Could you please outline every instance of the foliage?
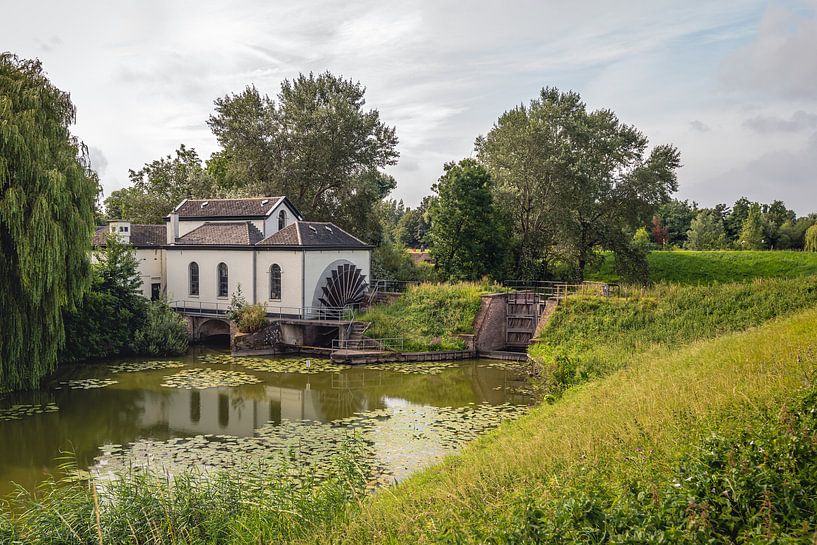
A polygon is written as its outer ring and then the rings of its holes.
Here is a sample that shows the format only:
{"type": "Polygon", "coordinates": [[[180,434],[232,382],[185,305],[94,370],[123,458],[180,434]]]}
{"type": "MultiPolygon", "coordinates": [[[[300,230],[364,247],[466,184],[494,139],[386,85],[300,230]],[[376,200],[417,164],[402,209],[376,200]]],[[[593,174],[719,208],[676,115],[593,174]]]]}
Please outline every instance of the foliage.
{"type": "Polygon", "coordinates": [[[654,243],[662,248],[666,248],[669,242],[669,230],[663,223],[661,218],[657,215],[653,215],[650,234],[654,243]]]}
{"type": "MultiPolygon", "coordinates": [[[[552,523],[545,520],[556,507],[587,525],[589,538],[572,534],[552,542],[607,542],[593,529],[608,520],[606,511],[598,509],[590,494],[571,497],[568,492],[588,483],[630,490],[641,501],[661,502],[665,487],[671,486],[672,470],[707,454],[697,449],[714,430],[720,436],[723,430],[753,430],[764,414],[774,414],[801,386],[817,363],[817,341],[813,334],[817,311],[810,310],[743,332],[681,346],[662,347],[629,355],[626,369],[584,387],[575,388],[555,403],[537,407],[528,415],[500,427],[496,432],[482,437],[458,455],[403,482],[387,494],[377,494],[352,511],[344,522],[323,527],[307,541],[316,543],[535,543],[536,534],[552,523]],[[634,477],[643,485],[627,487],[634,477]]],[[[803,485],[813,486],[813,442],[784,463],[780,480],[774,476],[776,456],[749,471],[762,473],[763,479],[753,485],[775,484],[767,488],[771,498],[797,489],[779,485],[786,475],[797,475],[803,485]]],[[[791,525],[770,528],[769,538],[753,542],[787,542],[783,536],[800,528],[793,519],[791,525]]],[[[659,522],[646,511],[633,521],[633,529],[659,522]]],[[[695,523],[695,504],[681,503],[677,507],[695,523]]],[[[729,499],[717,489],[705,499],[725,504],[729,499]]],[[[610,542],[659,543],[635,536],[610,542]]],[[[785,418],[779,438],[790,443],[785,418]]],[[[730,462],[728,449],[719,449],[715,454],[730,462]]],[[[799,521],[805,523],[814,514],[804,510],[799,521]]],[[[742,466],[725,465],[722,470],[739,472],[742,466]]],[[[610,339],[599,335],[595,340],[600,346],[610,339]]],[[[715,465],[712,483],[717,483],[719,468],[715,465]]],[[[735,461],[752,460],[743,453],[735,461]]],[[[799,496],[801,502],[814,501],[805,495],[799,496]]],[[[745,506],[754,498],[741,496],[745,506]]]]}
{"type": "Polygon", "coordinates": [[[724,249],[727,244],[723,223],[719,215],[714,210],[701,210],[692,221],[687,236],[686,248],[692,250],[715,250],[724,249]]]}
{"type": "Polygon", "coordinates": [[[503,256],[507,247],[507,235],[494,205],[491,190],[492,181],[486,170],[473,159],[465,159],[457,163],[449,163],[444,166],[445,173],[432,188],[437,197],[429,212],[431,225],[428,235],[429,247],[441,277],[453,280],[476,280],[485,276],[500,278],[505,268],[503,256]]]}
{"type": "Polygon", "coordinates": [[[44,376],[55,368],[59,351],[64,341],[63,312],[77,304],[90,283],[88,254],[94,221],[95,202],[98,190],[97,177],[90,169],[86,148],[68,131],[75,118],[75,109],[68,94],[54,87],[44,73],[39,61],[22,60],[13,55],[0,52],[0,284],[0,332],[0,391],[36,387],[44,376]]]}
{"type": "Polygon", "coordinates": [[[403,245],[385,242],[372,251],[372,278],[405,281],[434,281],[438,277],[434,267],[426,264],[415,264],[403,245]]]}
{"type": "Polygon", "coordinates": [[[548,392],[557,393],[570,385],[617,370],[635,353],[659,346],[670,347],[700,339],[711,338],[733,331],[739,331],[817,304],[817,276],[807,278],[758,280],[748,283],[724,284],[705,286],[658,285],[652,289],[624,298],[570,297],[559,307],[541,333],[541,341],[530,348],[529,353],[541,363],[545,370],[542,379],[548,392]],[[606,339],[602,345],[598,339],[606,339]]]}
{"type": "Polygon", "coordinates": [[[266,327],[268,323],[264,306],[260,304],[246,305],[240,313],[237,323],[239,331],[243,333],[254,333],[266,327]]]}
{"type": "MultiPolygon", "coordinates": [[[[759,278],[795,278],[804,276],[817,275],[817,256],[808,253],[788,251],[672,251],[670,252],[651,252],[647,257],[651,282],[670,282],[682,284],[701,284],[744,281],[759,278]]],[[[624,280],[618,272],[617,257],[609,253],[604,258],[599,269],[588,276],[590,280],[616,283],[624,280]]]]}
{"type": "Polygon", "coordinates": [[[223,149],[219,156],[219,170],[227,185],[244,195],[288,195],[306,216],[334,222],[344,229],[366,240],[376,242],[379,238],[379,225],[371,212],[374,205],[395,187],[394,179],[382,172],[384,167],[395,164],[398,157],[396,131],[382,122],[376,109],[365,110],[364,87],[359,83],[327,73],[302,75],[292,80],[284,80],[276,100],[262,94],[254,87],[247,87],[243,92],[216,99],[216,111],[207,122],[223,149]]]}
{"type": "Polygon", "coordinates": [[[404,339],[404,351],[444,350],[464,349],[464,342],[458,335],[473,333],[473,324],[481,303],[481,295],[499,290],[498,286],[488,283],[459,283],[455,284],[425,284],[410,287],[394,303],[374,306],[360,316],[358,320],[373,322],[366,334],[370,337],[404,339]]]}
{"type": "Polygon", "coordinates": [[[10,509],[0,511],[0,538],[5,543],[24,543],[32,545],[49,545],[57,543],[107,544],[158,543],[211,544],[246,544],[291,542],[306,535],[319,524],[331,525],[341,517],[347,505],[361,498],[365,489],[363,474],[349,453],[334,462],[335,477],[319,485],[315,484],[311,476],[296,467],[289,472],[267,474],[264,467],[250,467],[234,472],[209,472],[207,476],[193,473],[175,475],[171,478],[161,473],[132,472],[100,485],[96,482],[71,478],[74,471],[69,467],[63,468],[69,479],[61,481],[53,477],[42,485],[36,495],[23,491],[10,500],[10,509]]]}
{"type": "Polygon", "coordinates": [[[214,198],[223,194],[222,190],[216,186],[215,180],[205,169],[196,151],[182,144],[175,152],[175,157],[167,156],[146,164],[138,171],[130,170],[129,175],[132,186],[115,191],[104,201],[108,217],[112,219],[126,219],[136,223],[159,224],[164,222],[163,218],[173,210],[184,198],[214,198]]]}
{"type": "Polygon", "coordinates": [[[184,318],[167,305],[165,301],[158,300],[147,303],[144,325],[133,334],[133,340],[131,344],[131,349],[134,353],[142,355],[178,355],[186,353],[188,348],[188,335],[187,324],[184,318]]]}
{"type": "Polygon", "coordinates": [[[683,246],[687,239],[687,233],[691,226],[693,220],[697,214],[697,206],[694,202],[690,204],[688,200],[681,201],[677,199],[673,199],[658,206],[657,214],[667,231],[667,243],[672,246],[683,246]]]}
{"type": "Polygon", "coordinates": [[[810,252],[817,252],[817,223],[809,228],[808,229],[805,234],[805,243],[804,247],[805,251],[810,252]]]}
{"type": "Polygon", "coordinates": [[[748,214],[742,225],[738,245],[739,249],[752,250],[757,250],[766,248],[766,241],[764,238],[764,224],[759,205],[755,204],[750,206],[748,214]]]}
{"type": "Polygon", "coordinates": [[[231,296],[231,299],[225,315],[229,320],[236,323],[239,321],[244,310],[249,305],[243,294],[240,283],[238,284],[236,289],[231,296]]]}
{"type": "Polygon", "coordinates": [[[431,227],[430,218],[430,211],[432,206],[436,199],[436,196],[425,196],[421,202],[420,206],[413,209],[407,208],[394,227],[393,236],[394,240],[403,245],[410,248],[419,248],[427,246],[428,233],[431,227]]]}
{"type": "Polygon", "coordinates": [[[131,349],[133,334],[144,327],[146,315],[146,303],[140,294],[140,280],[134,249],[121,242],[115,234],[111,234],[106,241],[106,245],[95,252],[96,262],[92,267],[92,286],[74,310],[66,312],[64,319],[67,342],[60,356],[60,362],[72,362],[111,356],[127,352],[131,349]]]}
{"type": "Polygon", "coordinates": [[[588,111],[577,93],[545,87],[527,108],[523,105],[504,113],[486,136],[477,139],[476,146],[479,159],[487,166],[497,185],[498,202],[512,222],[512,232],[516,234],[514,271],[517,276],[528,276],[538,268],[537,261],[545,260],[549,252],[574,261],[579,281],[598,246],[620,252],[629,249],[632,230],[648,222],[657,207],[668,200],[677,187],[676,171],[680,164],[680,154],[672,145],[657,145],[647,154],[648,139],[633,126],[623,124],[611,110],[588,111]]]}

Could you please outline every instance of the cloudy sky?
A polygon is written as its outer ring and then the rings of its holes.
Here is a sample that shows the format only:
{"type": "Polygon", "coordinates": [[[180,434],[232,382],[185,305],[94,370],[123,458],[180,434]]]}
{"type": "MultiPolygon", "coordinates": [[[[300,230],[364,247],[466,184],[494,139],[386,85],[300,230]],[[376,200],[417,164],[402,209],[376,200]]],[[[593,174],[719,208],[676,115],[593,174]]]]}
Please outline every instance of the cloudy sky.
{"type": "Polygon", "coordinates": [[[744,195],[766,202],[780,197],[801,214],[817,210],[817,0],[769,2],[750,1],[529,1],[358,1],[354,2],[196,1],[145,0],[128,2],[33,0],[4,7],[0,23],[0,48],[25,57],[39,57],[55,84],[71,93],[79,112],[75,133],[87,143],[107,194],[127,183],[127,170],[174,151],[181,142],[194,147],[206,158],[217,146],[205,123],[215,98],[253,84],[270,95],[277,93],[281,80],[302,72],[327,70],[361,81],[367,88],[367,105],[379,109],[382,119],[397,128],[401,160],[391,171],[399,183],[395,195],[414,206],[441,173],[443,163],[471,155],[475,136],[486,133],[502,111],[533,98],[543,85],[577,90],[592,108],[607,107],[644,131],[653,143],[675,143],[683,153],[679,195],[709,205],[744,195]]]}

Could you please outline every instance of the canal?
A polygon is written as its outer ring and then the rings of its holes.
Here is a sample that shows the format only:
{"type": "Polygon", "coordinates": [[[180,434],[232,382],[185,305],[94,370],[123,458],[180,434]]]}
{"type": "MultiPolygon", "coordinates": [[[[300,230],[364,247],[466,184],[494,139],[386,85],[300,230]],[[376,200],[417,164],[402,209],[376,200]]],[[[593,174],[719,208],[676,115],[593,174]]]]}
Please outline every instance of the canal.
{"type": "Polygon", "coordinates": [[[391,483],[453,452],[506,419],[518,417],[532,403],[523,363],[488,360],[471,360],[445,363],[401,364],[343,367],[316,358],[237,358],[217,349],[197,348],[181,358],[128,359],[62,368],[41,391],[0,394],[0,496],[10,493],[16,483],[30,490],[67,461],[99,478],[113,478],[124,471],[149,467],[163,472],[233,470],[261,461],[274,469],[284,463],[309,466],[318,478],[332,471],[329,464],[336,455],[349,452],[350,442],[363,447],[354,450],[371,467],[371,487],[391,483]]]}

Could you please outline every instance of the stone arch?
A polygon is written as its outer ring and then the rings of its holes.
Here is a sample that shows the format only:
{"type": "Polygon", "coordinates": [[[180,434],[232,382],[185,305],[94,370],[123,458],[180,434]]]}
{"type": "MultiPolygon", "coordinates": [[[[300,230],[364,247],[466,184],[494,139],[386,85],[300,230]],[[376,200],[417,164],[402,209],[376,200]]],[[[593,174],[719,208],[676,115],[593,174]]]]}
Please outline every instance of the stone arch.
{"type": "Polygon", "coordinates": [[[194,333],[195,340],[204,341],[222,340],[226,339],[229,344],[230,336],[230,325],[227,320],[215,318],[207,318],[200,322],[194,333]]]}

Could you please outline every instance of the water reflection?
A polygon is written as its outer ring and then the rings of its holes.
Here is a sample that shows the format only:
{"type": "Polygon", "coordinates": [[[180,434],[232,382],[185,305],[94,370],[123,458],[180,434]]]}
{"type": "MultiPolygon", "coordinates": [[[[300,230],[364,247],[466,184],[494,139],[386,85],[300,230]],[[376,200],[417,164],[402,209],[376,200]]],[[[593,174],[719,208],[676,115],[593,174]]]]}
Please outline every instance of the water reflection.
{"type": "MultiPolygon", "coordinates": [[[[99,453],[99,446],[106,444],[124,445],[142,439],[162,440],[208,434],[250,437],[267,422],[279,423],[283,420],[331,422],[363,411],[414,406],[444,406],[457,407],[484,402],[496,405],[504,403],[527,404],[529,397],[514,390],[519,373],[487,366],[485,361],[464,362],[435,375],[399,373],[370,367],[307,375],[270,373],[239,369],[262,379],[262,383],[233,387],[217,387],[200,390],[185,390],[160,386],[164,377],[174,374],[179,368],[112,374],[106,365],[79,366],[64,370],[53,382],[83,378],[112,378],[119,383],[99,389],[53,389],[0,396],[0,410],[17,404],[56,403],[58,412],[31,415],[18,420],[0,421],[0,495],[11,490],[10,480],[31,488],[47,473],[56,469],[55,459],[65,452],[72,451],[81,466],[87,467],[99,453]]],[[[223,365],[205,365],[193,355],[177,359],[190,367],[227,368],[223,365]]]]}

